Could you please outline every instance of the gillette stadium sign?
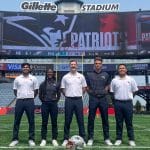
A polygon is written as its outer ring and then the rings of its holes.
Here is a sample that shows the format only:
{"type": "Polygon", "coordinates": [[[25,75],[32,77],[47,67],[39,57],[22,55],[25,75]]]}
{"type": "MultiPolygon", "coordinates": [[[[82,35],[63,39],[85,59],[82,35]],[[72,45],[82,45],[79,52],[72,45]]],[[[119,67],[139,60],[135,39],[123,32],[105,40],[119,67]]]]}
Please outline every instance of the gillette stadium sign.
{"type": "Polygon", "coordinates": [[[112,12],[119,11],[119,8],[120,4],[118,3],[113,3],[111,4],[86,4],[82,5],[81,10],[81,12],[86,12],[84,13],[89,12],[106,12],[109,11],[107,12],[111,11],[112,12]]]}
{"type": "MultiPolygon", "coordinates": [[[[47,2],[42,3],[39,1],[25,1],[23,2],[22,2],[20,6],[22,10],[27,11],[42,11],[57,12],[57,5],[53,4],[55,3],[47,2]]],[[[118,3],[111,3],[109,4],[83,4],[81,7],[81,13],[96,12],[115,12],[119,11],[120,4],[118,3]]]]}
{"type": "Polygon", "coordinates": [[[38,1],[34,1],[28,2],[30,1],[26,1],[22,2],[20,6],[22,10],[31,11],[45,11],[56,12],[57,10],[57,6],[56,5],[49,2],[41,3],[38,1]]]}

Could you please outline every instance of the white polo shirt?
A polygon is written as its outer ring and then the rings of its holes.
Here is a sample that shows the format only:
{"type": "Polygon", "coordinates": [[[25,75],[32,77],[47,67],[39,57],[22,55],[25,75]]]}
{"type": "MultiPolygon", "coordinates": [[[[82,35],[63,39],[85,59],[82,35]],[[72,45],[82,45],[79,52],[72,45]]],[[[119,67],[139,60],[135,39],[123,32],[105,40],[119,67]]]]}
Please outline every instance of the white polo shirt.
{"type": "Polygon", "coordinates": [[[62,79],[61,84],[61,88],[64,89],[65,93],[65,96],[68,97],[79,97],[83,95],[82,87],[83,89],[83,87],[87,87],[87,84],[84,76],[78,72],[77,72],[74,74],[73,74],[70,72],[66,74],[62,79]]]}
{"type": "Polygon", "coordinates": [[[23,77],[25,76],[21,75],[15,78],[17,79],[14,80],[14,84],[13,89],[16,90],[17,90],[17,99],[32,98],[34,98],[34,90],[39,89],[39,86],[38,81],[36,77],[30,74],[29,75],[28,77],[23,77]]]}
{"type": "Polygon", "coordinates": [[[122,100],[127,100],[131,99],[132,101],[133,97],[133,92],[138,91],[137,85],[135,81],[131,76],[130,78],[127,74],[124,78],[119,78],[121,77],[117,76],[111,81],[110,88],[110,92],[113,92],[114,94],[115,99],[122,100]]]}

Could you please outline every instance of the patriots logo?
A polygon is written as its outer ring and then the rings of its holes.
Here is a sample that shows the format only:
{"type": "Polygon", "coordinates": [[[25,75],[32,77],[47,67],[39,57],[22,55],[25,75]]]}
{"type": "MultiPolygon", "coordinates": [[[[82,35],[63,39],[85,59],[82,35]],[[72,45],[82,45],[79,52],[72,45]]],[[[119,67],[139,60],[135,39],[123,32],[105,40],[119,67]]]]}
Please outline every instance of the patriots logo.
{"type": "Polygon", "coordinates": [[[65,48],[68,41],[67,40],[67,36],[72,30],[74,26],[75,22],[77,18],[77,15],[68,15],[70,16],[62,15],[50,15],[51,18],[46,22],[44,21],[44,17],[47,17],[47,13],[43,18],[41,16],[40,19],[40,23],[36,15],[32,16],[23,16],[19,15],[15,16],[9,16],[3,17],[4,20],[7,26],[6,25],[5,31],[8,30],[12,30],[11,32],[13,33],[13,29],[17,30],[18,35],[16,37],[16,34],[6,35],[7,38],[5,38],[4,43],[3,48],[5,49],[9,49],[11,44],[11,49],[18,49],[27,50],[25,49],[32,50],[55,50],[60,50],[65,48]],[[32,27],[36,26],[35,27],[35,28],[32,27]],[[24,35],[26,36],[21,36],[24,35]],[[23,45],[25,46],[20,46],[23,45]]]}

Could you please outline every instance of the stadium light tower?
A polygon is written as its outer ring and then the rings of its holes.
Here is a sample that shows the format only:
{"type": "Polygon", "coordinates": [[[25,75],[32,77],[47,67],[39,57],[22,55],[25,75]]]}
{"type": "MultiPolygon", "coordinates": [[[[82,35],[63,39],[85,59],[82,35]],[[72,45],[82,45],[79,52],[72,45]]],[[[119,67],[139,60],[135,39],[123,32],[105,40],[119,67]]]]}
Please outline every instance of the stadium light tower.
{"type": "Polygon", "coordinates": [[[81,11],[81,4],[82,6],[83,2],[79,0],[58,0],[54,3],[56,4],[58,9],[57,12],[60,13],[80,13],[81,11]]]}

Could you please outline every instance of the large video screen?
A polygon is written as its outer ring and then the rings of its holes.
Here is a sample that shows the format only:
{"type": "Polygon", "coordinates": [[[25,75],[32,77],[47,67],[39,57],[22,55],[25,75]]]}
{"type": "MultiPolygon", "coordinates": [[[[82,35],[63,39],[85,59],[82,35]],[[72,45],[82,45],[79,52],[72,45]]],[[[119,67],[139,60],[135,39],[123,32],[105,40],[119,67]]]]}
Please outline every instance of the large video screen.
{"type": "Polygon", "coordinates": [[[150,33],[150,15],[145,18],[143,14],[136,12],[115,13],[87,14],[64,14],[46,13],[12,12],[0,12],[1,30],[1,38],[0,42],[1,47],[0,51],[1,57],[5,56],[6,57],[37,57],[76,56],[85,56],[89,57],[95,55],[100,55],[104,57],[114,58],[117,57],[125,57],[129,58],[129,56],[134,57],[143,56],[148,57],[150,54],[150,41],[147,37],[150,33]],[[145,33],[146,39],[144,36],[145,33]]]}
{"type": "Polygon", "coordinates": [[[146,52],[149,48],[150,50],[150,12],[148,13],[149,12],[145,13],[147,12],[143,13],[139,13],[137,16],[137,21],[138,25],[137,30],[138,28],[138,38],[137,38],[139,41],[139,46],[141,47],[139,47],[142,51],[139,53],[145,53],[145,50],[146,52]]]}

